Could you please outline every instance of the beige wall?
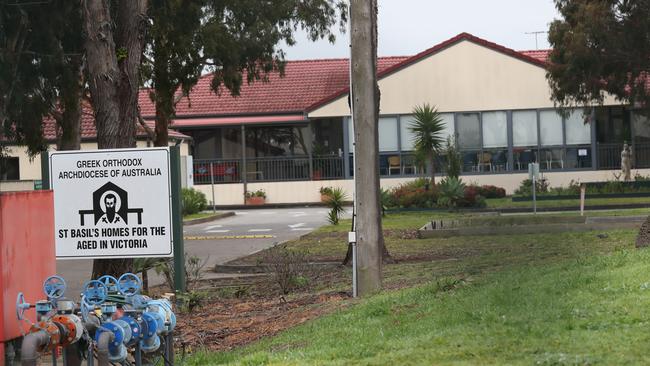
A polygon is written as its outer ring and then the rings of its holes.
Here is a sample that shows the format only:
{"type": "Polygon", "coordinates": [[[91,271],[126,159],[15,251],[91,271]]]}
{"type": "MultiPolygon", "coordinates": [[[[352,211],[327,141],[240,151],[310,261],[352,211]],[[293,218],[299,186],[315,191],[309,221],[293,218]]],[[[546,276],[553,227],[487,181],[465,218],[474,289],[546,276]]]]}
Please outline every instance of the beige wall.
{"type": "MultiPolygon", "coordinates": [[[[19,166],[20,180],[41,180],[41,159],[40,154],[31,159],[30,158],[25,147],[19,146],[12,146],[7,149],[8,156],[17,157],[19,158],[19,166]]],[[[93,142],[85,142],[81,144],[81,150],[90,150],[97,149],[97,143],[93,142]]],[[[189,153],[189,141],[184,141],[181,145],[181,156],[187,156],[189,153]]],[[[147,147],[147,141],[137,141],[136,143],[137,147],[142,148],[147,147]]],[[[49,145],[49,151],[56,151],[56,145],[49,145]]],[[[170,143],[170,147],[174,145],[174,143],[170,143]]]]}
{"type": "Polygon", "coordinates": [[[19,181],[0,181],[0,192],[23,191],[29,191],[34,190],[34,180],[21,180],[19,181]]]}
{"type": "MultiPolygon", "coordinates": [[[[550,91],[544,69],[535,65],[465,40],[379,80],[381,94],[380,113],[385,115],[392,114],[409,114],[416,105],[427,103],[437,106],[440,112],[480,111],[543,108],[552,108],[553,104],[550,99],[550,91]]],[[[340,116],[350,115],[346,94],[338,99],[309,113],[308,118],[340,116]]],[[[618,104],[612,98],[608,98],[605,104],[618,104]]]]}
{"type": "MultiPolygon", "coordinates": [[[[266,192],[267,198],[266,202],[270,204],[305,203],[314,203],[320,201],[319,187],[341,187],[348,195],[351,201],[354,188],[353,180],[347,180],[282,182],[254,183],[248,184],[248,191],[262,189],[266,192]]],[[[613,179],[613,171],[604,171],[556,172],[542,174],[549,182],[551,187],[566,186],[573,180],[580,182],[588,182],[605,181],[613,179]]],[[[513,194],[514,190],[519,187],[521,181],[528,178],[528,173],[511,173],[513,174],[470,175],[462,176],[463,181],[468,184],[489,185],[494,185],[505,188],[508,195],[513,194]]],[[[244,203],[243,192],[243,184],[214,184],[215,200],[217,205],[240,205],[244,203]]],[[[382,178],[381,183],[382,188],[389,189],[405,182],[410,181],[416,178],[382,178]]],[[[206,194],[208,201],[212,203],[212,185],[195,185],[194,188],[199,190],[206,194]]],[[[633,172],[646,176],[650,175],[650,169],[640,169],[633,172]]]]}

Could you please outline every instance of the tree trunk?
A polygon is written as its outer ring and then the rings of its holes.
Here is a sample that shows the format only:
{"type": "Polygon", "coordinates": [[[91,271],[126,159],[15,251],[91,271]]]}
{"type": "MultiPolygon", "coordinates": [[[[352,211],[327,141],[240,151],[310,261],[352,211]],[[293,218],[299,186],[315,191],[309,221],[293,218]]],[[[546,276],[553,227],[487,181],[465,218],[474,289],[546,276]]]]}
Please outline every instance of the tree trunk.
{"type": "Polygon", "coordinates": [[[61,132],[57,142],[57,150],[61,151],[68,150],[79,150],[81,141],[81,130],[82,108],[81,104],[82,92],[84,86],[83,63],[80,58],[76,58],[69,63],[71,70],[66,70],[70,76],[70,80],[66,83],[68,87],[63,89],[61,97],[63,112],[57,122],[60,128],[61,132]]]}
{"type": "MultiPolygon", "coordinates": [[[[121,2],[117,8],[118,16],[114,38],[109,0],[87,0],[82,3],[83,11],[83,25],[85,36],[85,45],[89,78],[88,83],[92,97],[97,133],[98,149],[135,147],[135,131],[138,113],[138,91],[140,82],[139,71],[144,39],[146,0],[137,0],[121,2]],[[119,61],[116,49],[120,50],[119,61]]],[[[133,270],[133,259],[113,259],[111,260],[95,260],[93,266],[93,279],[105,274],[116,276],[133,270]]]]}
{"type": "Polygon", "coordinates": [[[383,237],[382,231],[379,182],[378,126],[378,92],[376,66],[376,25],[377,5],[376,1],[352,0],[351,5],[352,81],[353,115],[355,135],[355,184],[357,224],[358,270],[358,291],[361,296],[375,293],[381,289],[381,276],[383,237]]]}
{"type": "Polygon", "coordinates": [[[156,107],[155,130],[155,135],[154,146],[168,146],[168,128],[169,124],[170,116],[166,111],[165,107],[161,105],[162,103],[156,97],[156,107]]]}
{"type": "Polygon", "coordinates": [[[133,137],[121,133],[119,120],[120,110],[117,85],[121,79],[120,71],[118,67],[113,36],[111,14],[108,0],[85,0],[83,4],[83,23],[85,35],[84,45],[86,53],[89,78],[88,83],[92,97],[95,121],[97,132],[97,142],[100,149],[124,147],[129,145],[133,137]]]}
{"type": "Polygon", "coordinates": [[[432,188],[435,186],[435,157],[433,151],[429,151],[431,152],[428,152],[427,161],[427,170],[430,175],[432,188]]]}
{"type": "Polygon", "coordinates": [[[121,74],[121,79],[117,86],[120,109],[119,120],[121,133],[131,138],[127,141],[124,141],[124,145],[119,147],[136,147],[136,129],[139,114],[138,103],[138,98],[140,86],[140,69],[145,40],[147,16],[146,17],[147,0],[130,0],[120,2],[118,9],[117,27],[115,31],[116,46],[123,54],[118,55],[117,63],[121,74]]]}

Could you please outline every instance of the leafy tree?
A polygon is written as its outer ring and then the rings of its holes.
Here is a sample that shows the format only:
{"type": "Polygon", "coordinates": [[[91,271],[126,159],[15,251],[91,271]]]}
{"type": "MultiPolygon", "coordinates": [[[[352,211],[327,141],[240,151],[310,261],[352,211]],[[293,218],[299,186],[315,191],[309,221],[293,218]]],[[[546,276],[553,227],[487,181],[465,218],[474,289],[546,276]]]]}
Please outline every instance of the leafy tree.
{"type": "Polygon", "coordinates": [[[259,80],[265,81],[269,72],[276,71],[283,72],[284,52],[276,46],[282,41],[289,45],[295,44],[294,35],[298,28],[305,29],[312,40],[326,38],[333,42],[334,38],[331,28],[340,19],[341,27],[345,22],[347,14],[344,2],[340,0],[316,0],[307,2],[298,0],[266,1],[249,0],[153,0],[150,5],[149,14],[152,24],[148,32],[148,44],[146,48],[143,69],[146,83],[151,86],[148,93],[156,108],[156,123],[154,141],[156,146],[166,146],[168,142],[168,127],[175,114],[177,104],[183,100],[205,71],[212,71],[211,85],[214,92],[219,94],[224,86],[234,96],[238,95],[242,84],[259,80]]]}
{"type": "Polygon", "coordinates": [[[81,15],[78,5],[61,0],[53,0],[45,3],[16,3],[0,2],[0,123],[3,135],[12,143],[26,145],[30,154],[34,155],[48,148],[43,136],[42,122],[45,117],[53,118],[57,122],[59,135],[57,146],[59,150],[78,149],[80,144],[81,95],[83,88],[83,59],[80,27],[81,15]]]}
{"type": "Polygon", "coordinates": [[[555,4],[562,18],[551,22],[549,33],[549,41],[552,47],[547,74],[552,93],[552,99],[560,106],[586,105],[603,102],[607,92],[621,101],[644,108],[646,112],[650,109],[650,88],[648,87],[650,66],[650,0],[555,0],[555,4]]]}
{"type": "Polygon", "coordinates": [[[426,103],[424,105],[414,107],[413,112],[414,120],[409,128],[414,135],[414,146],[416,153],[425,156],[427,161],[427,171],[430,175],[432,184],[435,185],[435,162],[436,156],[445,141],[443,136],[444,124],[441,117],[436,108],[432,107],[426,103]]]}
{"type": "MultiPolygon", "coordinates": [[[[635,106],[650,116],[650,34],[650,0],[555,0],[556,7],[563,18],[550,23],[549,40],[552,47],[547,75],[552,93],[552,99],[561,106],[581,105],[585,106],[596,103],[602,103],[607,92],[620,101],[635,106]]],[[[646,221],[640,228],[636,243],[637,247],[650,246],[650,216],[646,221]]]]}

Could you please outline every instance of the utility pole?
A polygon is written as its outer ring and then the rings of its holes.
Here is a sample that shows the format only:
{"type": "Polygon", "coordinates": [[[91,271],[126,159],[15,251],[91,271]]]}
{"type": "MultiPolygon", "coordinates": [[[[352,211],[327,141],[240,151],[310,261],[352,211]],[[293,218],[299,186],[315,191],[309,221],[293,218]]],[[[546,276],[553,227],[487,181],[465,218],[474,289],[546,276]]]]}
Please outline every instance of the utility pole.
{"type": "Polygon", "coordinates": [[[351,22],[351,79],[352,83],[351,98],[353,114],[355,148],[354,153],[355,196],[356,200],[356,238],[358,257],[357,270],[358,294],[362,296],[374,293],[381,289],[381,276],[383,237],[381,222],[379,179],[378,129],[379,97],[376,66],[377,54],[377,0],[351,0],[350,18],[351,22]]]}

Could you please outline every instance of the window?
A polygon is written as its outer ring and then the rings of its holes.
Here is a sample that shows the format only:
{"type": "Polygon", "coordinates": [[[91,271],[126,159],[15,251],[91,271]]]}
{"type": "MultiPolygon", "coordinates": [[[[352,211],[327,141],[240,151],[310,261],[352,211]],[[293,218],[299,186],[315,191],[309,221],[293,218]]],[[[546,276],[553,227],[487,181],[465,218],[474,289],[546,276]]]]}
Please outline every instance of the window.
{"type": "Polygon", "coordinates": [[[458,132],[458,143],[460,149],[480,149],[481,147],[479,121],[479,117],[478,113],[457,113],[458,123],[457,122],[458,132]]]}
{"type": "Polygon", "coordinates": [[[498,111],[496,112],[486,112],[482,113],[482,119],[483,143],[483,147],[487,148],[500,147],[507,147],[507,117],[506,112],[498,111]]]}
{"type": "Polygon", "coordinates": [[[566,145],[591,144],[591,123],[585,123],[582,109],[574,109],[570,114],[566,120],[566,145]]]}
{"type": "Polygon", "coordinates": [[[537,116],[536,111],[516,111],[512,113],[513,125],[513,146],[535,146],[538,144],[537,125],[537,116]]]}
{"type": "Polygon", "coordinates": [[[554,110],[540,111],[540,141],[543,146],[563,145],[563,138],[562,117],[554,110]]]}
{"type": "Polygon", "coordinates": [[[397,124],[397,118],[393,117],[383,117],[379,119],[378,127],[379,137],[379,151],[398,151],[397,124]]]}
{"type": "Polygon", "coordinates": [[[414,136],[411,130],[412,124],[414,121],[414,117],[410,115],[406,116],[402,116],[400,119],[400,128],[401,150],[404,151],[410,151],[414,150],[414,145],[413,140],[414,136]]]}
{"type": "Polygon", "coordinates": [[[0,181],[15,180],[20,180],[19,167],[19,157],[0,157],[0,181]]]}

